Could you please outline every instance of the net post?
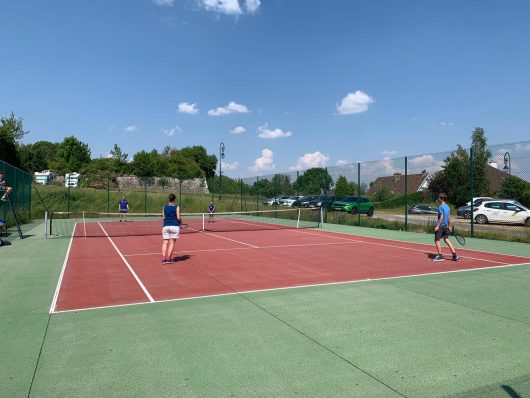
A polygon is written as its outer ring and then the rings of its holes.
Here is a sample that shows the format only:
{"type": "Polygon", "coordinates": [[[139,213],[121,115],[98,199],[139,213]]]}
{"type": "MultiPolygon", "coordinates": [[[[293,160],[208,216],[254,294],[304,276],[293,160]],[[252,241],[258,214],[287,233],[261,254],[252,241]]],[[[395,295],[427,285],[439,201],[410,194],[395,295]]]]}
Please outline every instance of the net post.
{"type": "MultiPolygon", "coordinates": [[[[85,238],[87,237],[86,230],[86,224],[85,213],[83,210],[82,214],[83,220],[84,236],[85,238]]],[[[74,230],[74,235],[75,233],[75,228],[74,230]]]]}
{"type": "Polygon", "coordinates": [[[202,213],[202,231],[205,231],[205,213],[202,213]]]}
{"type": "Polygon", "coordinates": [[[324,213],[322,207],[319,208],[320,216],[320,227],[323,228],[324,218],[324,213]]]}
{"type": "Polygon", "coordinates": [[[45,210],[44,217],[44,234],[46,240],[48,237],[48,212],[49,211],[45,210]]]}
{"type": "Polygon", "coordinates": [[[300,220],[301,210],[302,209],[298,208],[297,221],[297,223],[296,228],[299,229],[300,220]]]}

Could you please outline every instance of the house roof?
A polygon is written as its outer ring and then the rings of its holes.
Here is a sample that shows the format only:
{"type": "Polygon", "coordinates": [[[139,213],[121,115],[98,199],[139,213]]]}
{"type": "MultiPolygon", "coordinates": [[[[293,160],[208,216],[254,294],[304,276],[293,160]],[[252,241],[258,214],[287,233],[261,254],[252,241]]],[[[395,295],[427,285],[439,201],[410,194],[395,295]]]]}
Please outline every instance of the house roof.
{"type": "MultiPolygon", "coordinates": [[[[405,193],[405,176],[400,173],[395,173],[394,175],[377,178],[367,191],[370,193],[374,193],[384,188],[388,189],[392,193],[397,196],[403,196],[405,193]]],[[[508,178],[508,173],[491,166],[487,165],[486,170],[486,174],[490,184],[490,189],[492,194],[497,195],[502,191],[502,184],[505,179],[508,178]]],[[[407,176],[408,192],[421,191],[427,189],[428,184],[433,177],[430,173],[423,172],[422,174],[411,174],[407,176]]]]}
{"type": "MultiPolygon", "coordinates": [[[[374,193],[384,188],[388,189],[392,193],[397,196],[403,196],[405,193],[405,176],[400,173],[395,173],[394,175],[377,178],[367,191],[370,193],[374,193]]],[[[430,173],[424,172],[420,174],[411,174],[407,175],[407,189],[409,193],[412,192],[421,191],[427,189],[428,183],[433,177],[430,173]]]]}

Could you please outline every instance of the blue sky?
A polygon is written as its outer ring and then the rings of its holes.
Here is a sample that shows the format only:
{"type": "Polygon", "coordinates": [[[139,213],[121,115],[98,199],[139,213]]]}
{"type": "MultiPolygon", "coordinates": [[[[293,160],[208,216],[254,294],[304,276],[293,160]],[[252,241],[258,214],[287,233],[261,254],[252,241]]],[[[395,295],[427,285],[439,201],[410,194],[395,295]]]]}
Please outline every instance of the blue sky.
{"type": "Polygon", "coordinates": [[[59,142],[71,134],[88,144],[94,157],[107,156],[115,143],[131,156],[141,150],[202,145],[218,156],[221,141],[226,145],[223,172],[233,177],[245,177],[312,167],[438,152],[468,145],[473,128],[484,127],[490,145],[529,139],[530,135],[530,2],[515,0],[423,1],[291,0],[5,0],[0,5],[1,72],[0,115],[22,117],[28,133],[23,143],[45,140],[59,142]]]}

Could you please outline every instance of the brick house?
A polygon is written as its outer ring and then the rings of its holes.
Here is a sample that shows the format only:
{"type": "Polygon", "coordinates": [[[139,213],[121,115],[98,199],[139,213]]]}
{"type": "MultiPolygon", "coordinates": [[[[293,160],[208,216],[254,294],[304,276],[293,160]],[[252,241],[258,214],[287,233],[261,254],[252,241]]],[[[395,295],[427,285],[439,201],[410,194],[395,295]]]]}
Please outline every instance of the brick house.
{"type": "MultiPolygon", "coordinates": [[[[384,188],[396,196],[403,196],[405,193],[405,176],[398,172],[391,176],[379,177],[371,184],[368,190],[368,194],[374,194],[384,188]]],[[[414,192],[418,192],[427,190],[430,182],[433,178],[433,175],[423,170],[421,174],[409,174],[407,177],[408,193],[414,192]]]]}

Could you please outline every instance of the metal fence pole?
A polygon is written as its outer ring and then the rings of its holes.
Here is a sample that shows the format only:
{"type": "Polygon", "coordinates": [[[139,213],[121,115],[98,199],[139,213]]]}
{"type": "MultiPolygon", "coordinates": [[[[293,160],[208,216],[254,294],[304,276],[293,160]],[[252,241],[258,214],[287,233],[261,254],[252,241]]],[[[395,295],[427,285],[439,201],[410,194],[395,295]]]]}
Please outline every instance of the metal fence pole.
{"type": "MultiPolygon", "coordinates": [[[[358,185],[358,190],[357,188],[358,194],[358,199],[361,195],[361,185],[360,174],[361,166],[360,162],[357,163],[358,185]]],[[[358,223],[359,225],[361,224],[361,220],[359,208],[358,206],[358,212],[357,210],[358,216],[358,223]]]]}
{"type": "Polygon", "coordinates": [[[407,157],[405,157],[405,189],[404,200],[405,220],[405,231],[408,231],[408,211],[407,207],[408,207],[407,201],[408,193],[408,170],[407,168],[408,164],[407,157]]]}
{"type": "Polygon", "coordinates": [[[473,213],[474,207],[473,201],[474,195],[474,153],[472,146],[470,149],[470,193],[471,197],[470,210],[470,236],[474,238],[474,217],[473,213]]]}

